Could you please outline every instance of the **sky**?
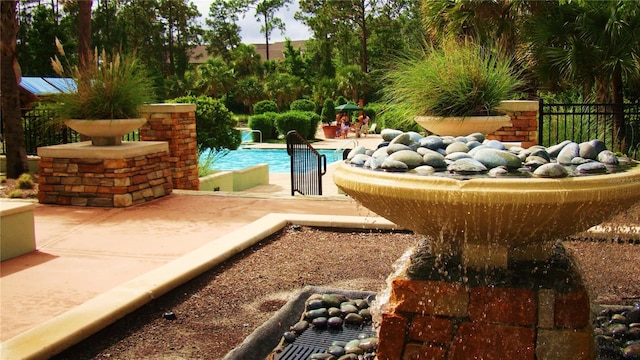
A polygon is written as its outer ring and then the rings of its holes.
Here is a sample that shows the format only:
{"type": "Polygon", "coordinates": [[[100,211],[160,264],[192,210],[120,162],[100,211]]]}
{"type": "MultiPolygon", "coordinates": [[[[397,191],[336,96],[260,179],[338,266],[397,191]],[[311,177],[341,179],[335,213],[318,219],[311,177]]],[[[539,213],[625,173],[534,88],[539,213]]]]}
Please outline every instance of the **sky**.
{"type": "MultiPolygon", "coordinates": [[[[305,40],[311,37],[309,29],[302,23],[294,19],[294,15],[298,8],[298,2],[294,0],[289,6],[288,10],[283,8],[277,14],[283,21],[287,27],[284,35],[278,30],[273,31],[270,38],[270,43],[283,41],[287,38],[294,40],[305,40]]],[[[247,44],[256,43],[265,43],[265,35],[260,32],[261,23],[256,20],[253,10],[243,18],[240,15],[238,24],[241,28],[241,32],[242,42],[247,44]]],[[[191,0],[197,7],[204,19],[208,14],[211,0],[191,0]]]]}

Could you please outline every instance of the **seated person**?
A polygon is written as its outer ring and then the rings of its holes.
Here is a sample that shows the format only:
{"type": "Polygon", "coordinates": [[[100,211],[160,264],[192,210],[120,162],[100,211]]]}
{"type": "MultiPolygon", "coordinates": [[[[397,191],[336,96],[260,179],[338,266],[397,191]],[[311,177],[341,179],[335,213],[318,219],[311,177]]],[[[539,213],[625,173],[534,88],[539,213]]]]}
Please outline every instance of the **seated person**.
{"type": "Polygon", "coordinates": [[[366,114],[365,113],[362,119],[360,130],[363,135],[364,133],[364,137],[366,137],[368,133],[369,129],[369,125],[370,119],[368,115],[366,114]]]}

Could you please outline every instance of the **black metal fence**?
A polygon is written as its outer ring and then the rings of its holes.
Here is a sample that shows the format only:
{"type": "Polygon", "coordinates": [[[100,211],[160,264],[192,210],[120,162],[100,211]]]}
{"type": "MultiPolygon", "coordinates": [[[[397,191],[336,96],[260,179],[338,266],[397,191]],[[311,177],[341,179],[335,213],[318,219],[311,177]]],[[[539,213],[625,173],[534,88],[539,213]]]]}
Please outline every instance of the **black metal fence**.
{"type": "MultiPolygon", "coordinates": [[[[538,122],[539,144],[548,146],[568,139],[577,142],[587,141],[596,138],[603,140],[609,149],[620,151],[624,140],[626,144],[628,155],[640,161],[640,104],[625,104],[621,110],[625,118],[625,129],[617,129],[613,127],[614,104],[560,103],[547,103],[540,99],[539,104],[539,118],[538,122]],[[626,137],[619,136],[622,130],[626,137]]],[[[53,125],[53,115],[49,110],[43,109],[23,110],[22,121],[25,133],[25,139],[26,151],[28,155],[36,155],[38,147],[68,143],[80,141],[80,136],[74,131],[61,124],[53,125]]],[[[137,131],[125,136],[126,141],[139,141],[139,135],[137,131]]],[[[1,154],[5,154],[5,143],[2,142],[1,154]]],[[[5,127],[0,127],[1,132],[5,127]]]]}
{"type": "Polygon", "coordinates": [[[608,149],[615,151],[623,151],[636,160],[640,159],[640,104],[624,104],[620,111],[624,116],[624,128],[614,128],[615,105],[611,104],[594,104],[582,103],[578,104],[562,103],[546,103],[541,99],[539,103],[539,118],[538,122],[539,140],[539,145],[548,146],[566,140],[570,140],[578,143],[598,138],[605,142],[608,149]]]}
{"type": "MultiPolygon", "coordinates": [[[[22,122],[25,135],[25,145],[27,155],[37,155],[37,147],[71,143],[81,141],[81,137],[78,133],[61,123],[55,123],[52,111],[45,109],[22,110],[22,122]]],[[[124,140],[129,141],[139,141],[139,133],[136,131],[124,136],[124,140]]],[[[5,141],[2,142],[1,154],[6,154],[5,141]]],[[[0,126],[0,131],[2,131],[2,136],[4,139],[4,126],[0,126]]]]}
{"type": "MultiPolygon", "coordinates": [[[[53,113],[45,109],[22,110],[22,123],[25,135],[25,145],[27,155],[36,155],[38,147],[52,145],[68,143],[79,141],[79,135],[62,124],[55,124],[53,120],[53,113]]],[[[5,153],[5,145],[3,141],[2,148],[2,153],[5,153]]]]}
{"type": "Polygon", "coordinates": [[[326,172],[326,156],[317,152],[299,133],[294,130],[286,134],[287,153],[290,157],[291,169],[291,195],[294,196],[296,191],[303,195],[322,195],[322,177],[326,172]]]}

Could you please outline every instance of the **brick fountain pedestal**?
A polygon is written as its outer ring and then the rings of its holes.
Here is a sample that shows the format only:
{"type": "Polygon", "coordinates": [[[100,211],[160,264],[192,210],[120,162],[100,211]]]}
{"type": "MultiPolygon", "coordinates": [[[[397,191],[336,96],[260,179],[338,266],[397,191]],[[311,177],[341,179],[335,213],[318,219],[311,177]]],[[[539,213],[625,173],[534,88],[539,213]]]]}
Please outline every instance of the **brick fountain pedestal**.
{"type": "Polygon", "coordinates": [[[417,245],[413,253],[399,271],[390,277],[388,289],[377,297],[380,307],[377,321],[379,325],[379,344],[377,358],[381,360],[418,359],[594,359],[595,351],[590,322],[590,304],[588,294],[577,272],[556,239],[587,229],[626,209],[640,200],[640,165],[621,173],[574,178],[552,179],[487,179],[457,180],[452,178],[381,172],[354,167],[343,162],[334,172],[334,181],[339,188],[369,209],[397,224],[427,236],[428,241],[417,245]]]}
{"type": "Polygon", "coordinates": [[[449,259],[445,265],[437,264],[436,257],[421,253],[421,266],[411,262],[405,272],[396,275],[391,281],[388,302],[381,315],[380,323],[378,359],[553,359],[594,359],[594,346],[590,324],[590,311],[588,294],[578,274],[572,266],[570,260],[558,248],[558,254],[545,262],[512,264],[509,268],[483,271],[468,270],[464,272],[458,270],[459,261],[449,259]]]}

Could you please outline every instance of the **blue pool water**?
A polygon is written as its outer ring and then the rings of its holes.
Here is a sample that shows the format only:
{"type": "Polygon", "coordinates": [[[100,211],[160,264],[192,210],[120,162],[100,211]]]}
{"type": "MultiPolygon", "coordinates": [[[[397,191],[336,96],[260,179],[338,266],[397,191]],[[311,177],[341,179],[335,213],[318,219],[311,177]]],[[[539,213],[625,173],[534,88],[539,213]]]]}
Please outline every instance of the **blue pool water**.
{"type": "MultiPolygon", "coordinates": [[[[290,173],[290,158],[287,153],[286,149],[261,149],[241,148],[239,149],[230,151],[226,156],[216,160],[212,167],[216,170],[237,170],[264,163],[269,163],[269,173],[290,173]]],[[[325,155],[327,165],[339,159],[334,156],[334,150],[316,150],[321,154],[325,155]]],[[[203,153],[203,158],[207,155],[203,153]]]]}

